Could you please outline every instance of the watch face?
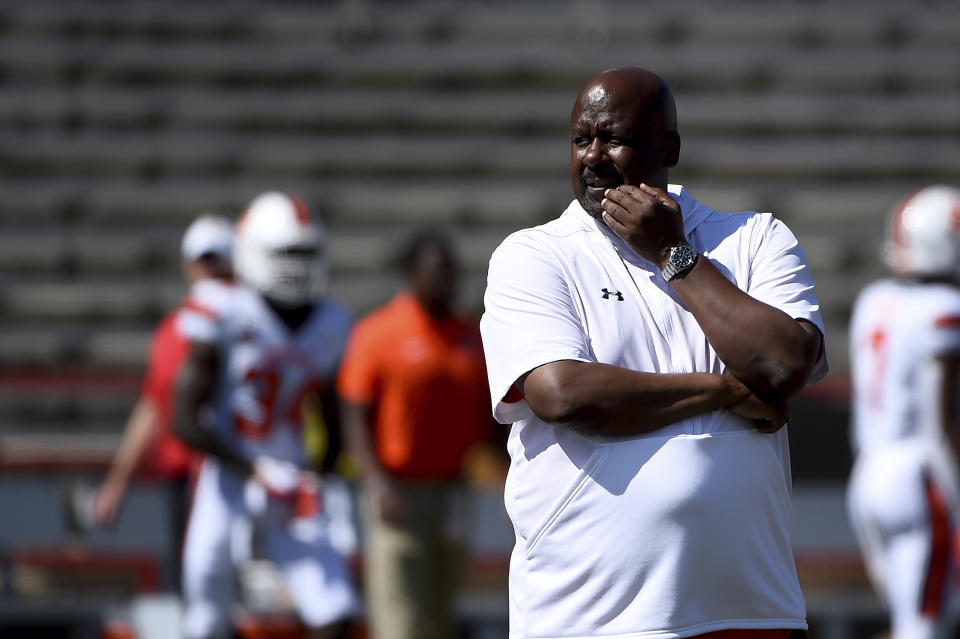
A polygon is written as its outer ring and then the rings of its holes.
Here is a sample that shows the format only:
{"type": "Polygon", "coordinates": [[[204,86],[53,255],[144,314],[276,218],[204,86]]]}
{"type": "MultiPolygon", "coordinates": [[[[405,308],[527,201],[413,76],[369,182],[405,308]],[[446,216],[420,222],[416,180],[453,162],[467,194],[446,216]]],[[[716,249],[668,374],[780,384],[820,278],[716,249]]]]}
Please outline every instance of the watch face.
{"type": "Polygon", "coordinates": [[[692,265],[697,256],[697,252],[689,245],[684,245],[675,248],[670,255],[670,262],[674,264],[677,269],[680,270],[687,268],[692,265]]]}
{"type": "Polygon", "coordinates": [[[668,281],[672,280],[676,276],[680,273],[692,267],[696,260],[698,255],[697,251],[689,245],[681,245],[672,248],[666,265],[662,272],[662,276],[668,281]]]}

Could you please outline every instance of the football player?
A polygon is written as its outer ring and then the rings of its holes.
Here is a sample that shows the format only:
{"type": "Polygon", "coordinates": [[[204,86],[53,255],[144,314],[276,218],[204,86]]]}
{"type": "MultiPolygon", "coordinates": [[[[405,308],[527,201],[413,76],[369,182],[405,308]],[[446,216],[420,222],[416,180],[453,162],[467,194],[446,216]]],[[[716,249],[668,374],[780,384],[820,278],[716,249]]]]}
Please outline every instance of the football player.
{"type": "Polygon", "coordinates": [[[324,232],[298,197],[270,191],[254,198],[237,222],[234,264],[238,284],[207,281],[196,284],[179,317],[181,331],[190,339],[191,351],[178,381],[175,429],[182,439],[207,455],[199,475],[184,548],[185,635],[191,639],[229,636],[230,620],[235,565],[248,557],[251,549],[276,563],[295,606],[313,638],[343,636],[357,603],[344,556],[335,549],[330,518],[316,502],[317,477],[308,472],[302,432],[306,407],[331,387],[351,322],[345,308],[323,296],[327,280],[324,232]]]}
{"type": "Polygon", "coordinates": [[[924,639],[950,636],[955,617],[956,583],[951,549],[958,498],[956,458],[960,433],[960,200],[960,190],[943,186],[930,186],[906,197],[894,210],[889,222],[886,258],[896,277],[871,283],[858,297],[852,317],[850,336],[853,395],[852,441],[856,459],[849,486],[848,502],[851,518],[873,583],[890,608],[893,639],[924,639]]]}

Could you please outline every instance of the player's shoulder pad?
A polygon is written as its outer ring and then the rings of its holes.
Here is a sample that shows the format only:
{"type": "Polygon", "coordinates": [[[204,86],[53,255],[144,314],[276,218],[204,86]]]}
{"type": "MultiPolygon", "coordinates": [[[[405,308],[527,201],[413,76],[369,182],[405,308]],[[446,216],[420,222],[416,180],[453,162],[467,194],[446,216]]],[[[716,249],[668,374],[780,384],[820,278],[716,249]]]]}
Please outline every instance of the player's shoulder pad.
{"type": "Polygon", "coordinates": [[[206,279],[194,283],[181,305],[181,315],[188,315],[212,321],[217,321],[223,318],[229,308],[236,307],[237,302],[243,293],[242,287],[230,281],[206,279]]]}

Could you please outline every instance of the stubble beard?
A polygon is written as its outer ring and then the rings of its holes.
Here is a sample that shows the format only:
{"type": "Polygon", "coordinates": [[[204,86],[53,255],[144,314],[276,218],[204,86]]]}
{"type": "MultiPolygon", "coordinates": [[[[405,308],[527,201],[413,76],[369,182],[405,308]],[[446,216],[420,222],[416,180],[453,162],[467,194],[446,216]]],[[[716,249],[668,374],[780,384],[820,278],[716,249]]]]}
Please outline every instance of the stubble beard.
{"type": "Polygon", "coordinates": [[[602,194],[597,197],[592,197],[586,185],[581,184],[575,194],[576,199],[583,209],[591,216],[597,219],[601,219],[603,211],[601,204],[603,198],[602,194]]]}

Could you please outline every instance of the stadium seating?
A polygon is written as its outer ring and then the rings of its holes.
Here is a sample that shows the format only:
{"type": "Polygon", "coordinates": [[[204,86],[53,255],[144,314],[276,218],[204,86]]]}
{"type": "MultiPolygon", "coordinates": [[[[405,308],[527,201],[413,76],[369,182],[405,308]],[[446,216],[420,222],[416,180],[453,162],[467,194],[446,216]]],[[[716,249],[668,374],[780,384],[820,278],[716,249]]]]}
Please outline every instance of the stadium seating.
{"type": "Polygon", "coordinates": [[[683,150],[674,178],[716,208],[771,210],[791,225],[808,253],[822,303],[834,376],[846,373],[846,325],[855,292],[883,271],[877,258],[885,213],[910,188],[960,176],[960,77],[957,73],[960,8],[949,2],[754,0],[678,0],[674,2],[507,0],[278,0],[126,0],[9,0],[0,5],[0,424],[0,430],[117,434],[131,405],[153,325],[182,295],[177,258],[179,235],[192,217],[203,210],[235,215],[254,194],[270,188],[300,192],[331,228],[332,291],[360,315],[389,298],[400,280],[386,271],[399,238],[417,224],[443,225],[453,230],[466,262],[464,308],[479,311],[487,257],[509,231],[554,217],[569,200],[566,130],[574,94],[588,77],[608,66],[635,64],[659,71],[677,91],[683,150]],[[24,392],[15,381],[27,375],[55,381],[42,392],[24,392]],[[62,373],[86,375],[105,384],[55,386],[62,373]],[[118,393],[111,380],[132,379],[118,393]]]}
{"type": "Polygon", "coordinates": [[[390,296],[398,280],[383,273],[399,233],[417,224],[448,224],[469,254],[467,307],[478,310],[485,260],[493,246],[512,229],[551,218],[567,201],[565,122],[576,88],[597,69],[616,64],[640,64],[660,71],[677,90],[684,149],[675,179],[720,208],[772,210],[793,227],[807,248],[823,299],[833,366],[845,370],[844,330],[851,299],[861,284],[881,271],[875,257],[883,215],[900,194],[920,183],[952,180],[960,166],[951,135],[960,130],[960,86],[954,69],[958,11],[948,3],[840,2],[827,9],[814,2],[711,2],[692,0],[652,7],[624,1],[568,2],[562,11],[545,2],[274,2],[129,2],[9,1],[0,8],[0,254],[4,280],[0,308],[14,333],[29,325],[33,340],[0,339],[0,362],[11,368],[139,371],[151,325],[180,294],[176,253],[178,232],[200,210],[236,213],[253,194],[270,187],[300,191],[331,226],[334,290],[360,315],[390,296]]]}
{"type": "Polygon", "coordinates": [[[448,2],[175,2],[172,6],[141,0],[124,3],[37,0],[6,2],[0,9],[0,250],[5,282],[0,301],[7,323],[30,324],[41,357],[26,362],[20,340],[0,340],[0,363],[49,370],[72,367],[138,370],[149,329],[177,294],[176,236],[186,222],[202,209],[235,213],[254,193],[270,187],[301,191],[332,227],[335,290],[360,314],[385,300],[397,283],[381,274],[398,231],[424,222],[449,224],[472,250],[470,274],[482,278],[485,254],[511,229],[550,218],[567,200],[565,122],[573,93],[586,77],[605,65],[637,63],[659,70],[677,90],[685,152],[675,178],[720,207],[770,209],[790,223],[808,249],[823,297],[834,369],[845,369],[845,345],[839,342],[854,291],[879,271],[874,257],[882,215],[899,195],[916,184],[952,179],[960,165],[951,137],[960,127],[960,86],[954,70],[957,10],[946,3],[839,2],[828,11],[814,2],[684,2],[652,7],[623,2],[570,2],[560,11],[544,3],[448,2]],[[126,339],[110,339],[119,323],[126,339]]]}
{"type": "MultiPolygon", "coordinates": [[[[857,252],[857,265],[869,264],[882,215],[898,195],[915,184],[952,178],[960,166],[950,135],[960,129],[960,88],[951,61],[959,29],[956,9],[944,3],[839,3],[828,11],[814,2],[682,2],[653,8],[626,2],[569,2],[561,12],[537,3],[366,2],[175,2],[174,8],[145,0],[123,3],[40,0],[0,6],[0,172],[3,264],[8,281],[1,300],[8,317],[43,322],[47,344],[74,335],[77,320],[133,321],[143,335],[176,295],[175,235],[195,212],[211,209],[234,213],[258,190],[274,187],[300,190],[327,219],[335,237],[351,237],[349,251],[333,247],[336,289],[361,314],[391,294],[379,272],[396,229],[433,221],[452,225],[464,242],[479,232],[487,249],[513,228],[549,218],[566,200],[565,119],[574,91],[585,78],[606,65],[636,63],[659,70],[677,89],[685,145],[677,179],[721,207],[770,209],[789,222],[808,246],[823,295],[840,305],[827,311],[833,327],[842,328],[852,288],[878,271],[873,267],[847,274],[855,283],[834,288],[829,255],[857,252]],[[840,226],[843,246],[829,237],[840,226]]],[[[118,357],[108,355],[110,341],[90,332],[91,367],[118,365],[137,369],[129,341],[117,341],[118,357]]],[[[831,350],[835,367],[844,368],[843,345],[831,350]]],[[[33,363],[53,370],[65,364],[54,357],[33,363]]],[[[469,267],[482,273],[483,255],[469,267]]]]}

